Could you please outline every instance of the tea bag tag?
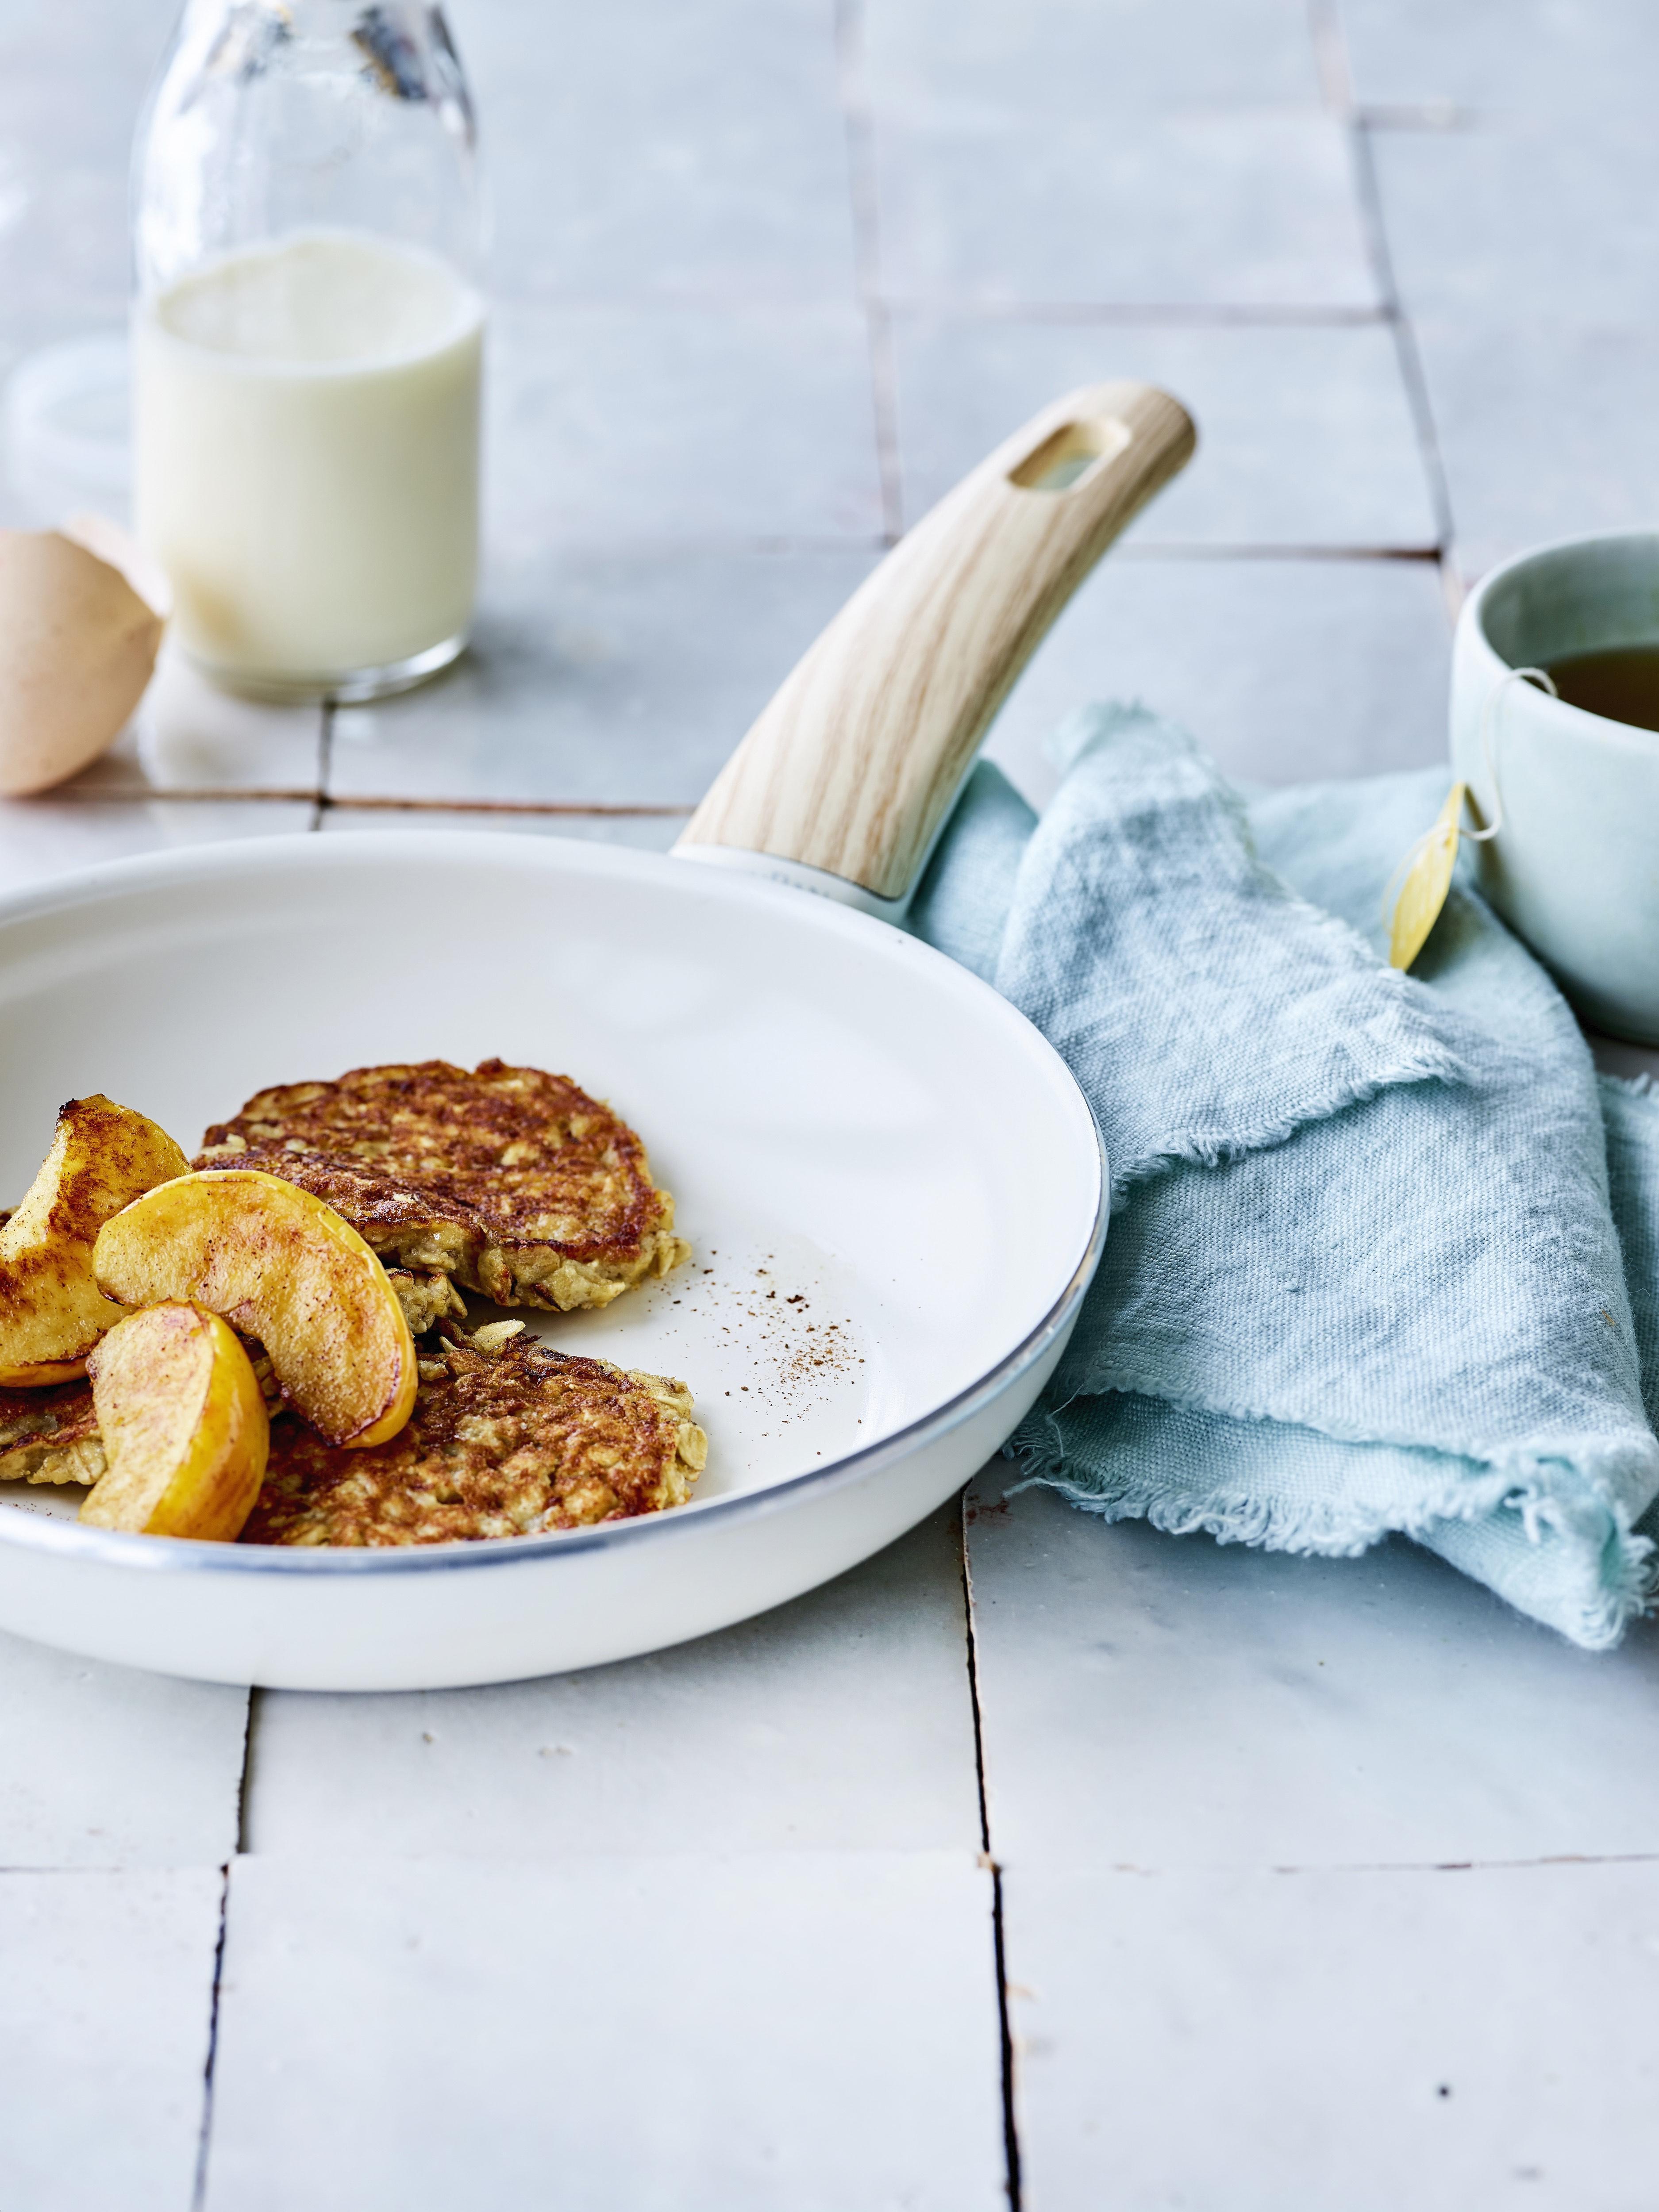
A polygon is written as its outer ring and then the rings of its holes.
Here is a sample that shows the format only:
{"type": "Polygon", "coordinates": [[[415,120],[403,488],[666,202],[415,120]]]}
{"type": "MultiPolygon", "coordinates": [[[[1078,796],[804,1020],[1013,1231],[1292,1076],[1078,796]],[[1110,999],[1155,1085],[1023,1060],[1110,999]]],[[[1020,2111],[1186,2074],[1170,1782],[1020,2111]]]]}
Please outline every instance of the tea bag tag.
{"type": "Polygon", "coordinates": [[[1491,686],[1482,710],[1479,740],[1493,797],[1493,817],[1486,825],[1464,830],[1461,817],[1466,800],[1478,822],[1480,815],[1466,783],[1455,782],[1434,825],[1412,846],[1384,893],[1383,910],[1390,929],[1390,965],[1398,969],[1410,969],[1446,904],[1462,836],[1479,844],[1496,838],[1503,825],[1503,800],[1498,781],[1492,726],[1494,712],[1510,685],[1525,680],[1558,697],[1556,684],[1545,669],[1527,665],[1505,671],[1491,686]],[[1390,916],[1388,902],[1394,882],[1402,878],[1401,889],[1390,916]]]}
{"type": "Polygon", "coordinates": [[[1461,781],[1455,783],[1434,825],[1418,841],[1405,863],[1404,879],[1391,917],[1389,965],[1407,971],[1420,952],[1444,906],[1451,884],[1459,850],[1461,819],[1468,787],[1461,781]]]}

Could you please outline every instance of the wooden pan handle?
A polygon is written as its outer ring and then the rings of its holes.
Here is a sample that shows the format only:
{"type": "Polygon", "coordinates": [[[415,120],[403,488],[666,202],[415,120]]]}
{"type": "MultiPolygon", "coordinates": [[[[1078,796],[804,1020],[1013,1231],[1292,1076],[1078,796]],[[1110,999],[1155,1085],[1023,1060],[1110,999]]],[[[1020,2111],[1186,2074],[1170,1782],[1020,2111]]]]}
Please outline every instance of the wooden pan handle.
{"type": "Polygon", "coordinates": [[[1139,382],[1115,381],[1083,388],[1050,406],[993,453],[906,535],[813,645],[744,738],[686,828],[679,848],[730,848],[821,870],[884,902],[907,896],[991,720],[1052,622],[1113,538],[1192,453],[1196,432],[1186,411],[1168,395],[1139,382]]]}

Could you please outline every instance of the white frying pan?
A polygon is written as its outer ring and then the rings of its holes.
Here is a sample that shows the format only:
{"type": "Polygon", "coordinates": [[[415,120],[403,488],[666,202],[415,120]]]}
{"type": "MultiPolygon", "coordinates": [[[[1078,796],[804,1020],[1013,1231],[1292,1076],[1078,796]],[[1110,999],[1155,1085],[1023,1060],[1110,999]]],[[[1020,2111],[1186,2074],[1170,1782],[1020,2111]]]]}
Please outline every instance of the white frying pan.
{"type": "Polygon", "coordinates": [[[0,1189],[20,1194],[40,1161],[61,1100],[100,1090],[154,1116],[186,1146],[259,1088],[383,1060],[502,1058],[571,1073],[641,1130],[695,1250],[691,1266],[593,1316],[531,1317],[551,1342],[689,1381],[711,1450],[694,1503],[674,1513],[543,1537],[407,1550],[322,1552],[192,1543],[79,1527],[79,1494],[0,1486],[0,1626],[87,1654],[193,1677],[319,1689],[436,1688],[581,1668],[674,1644],[781,1603],[874,1553],[948,1497],[1005,1440],[1055,1367],[1097,1261],[1106,1226],[1101,1161],[1091,1114],[1063,1062],[1033,1027],[985,984],[894,927],[985,727],[1053,617],[1116,533],[1192,451],[1192,425],[1174,401],[1142,386],[1111,383],[1072,394],[995,453],[902,542],[820,639],[755,725],[668,859],[556,839],[431,832],[260,840],[104,866],[0,902],[0,1189]]]}

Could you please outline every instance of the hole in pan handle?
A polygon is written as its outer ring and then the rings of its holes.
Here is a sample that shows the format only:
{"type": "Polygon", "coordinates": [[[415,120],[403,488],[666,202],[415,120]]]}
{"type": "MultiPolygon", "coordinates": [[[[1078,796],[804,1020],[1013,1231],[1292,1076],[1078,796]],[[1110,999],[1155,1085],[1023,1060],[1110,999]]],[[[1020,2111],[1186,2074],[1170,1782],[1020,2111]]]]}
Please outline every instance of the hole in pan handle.
{"type": "Polygon", "coordinates": [[[674,848],[683,856],[752,867],[894,918],[901,913],[990,724],[1042,637],[1107,547],[1193,452],[1197,435],[1188,414],[1172,397],[1146,384],[1119,380],[1082,388],[1048,407],[997,449],[909,531],[810,647],[738,745],[674,848]]]}

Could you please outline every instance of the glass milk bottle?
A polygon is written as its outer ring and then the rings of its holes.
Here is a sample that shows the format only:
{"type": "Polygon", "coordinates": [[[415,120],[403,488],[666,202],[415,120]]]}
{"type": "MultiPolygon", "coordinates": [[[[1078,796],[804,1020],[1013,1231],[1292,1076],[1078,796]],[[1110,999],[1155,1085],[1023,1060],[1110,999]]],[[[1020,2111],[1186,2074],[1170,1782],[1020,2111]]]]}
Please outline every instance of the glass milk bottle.
{"type": "Polygon", "coordinates": [[[416,684],[464,648],[476,585],[483,304],[479,290],[481,225],[471,99],[440,8],[406,0],[188,0],[140,128],[135,155],[134,475],[136,530],[173,585],[175,634],[192,659],[226,687],[267,696],[368,699],[416,684]]]}

